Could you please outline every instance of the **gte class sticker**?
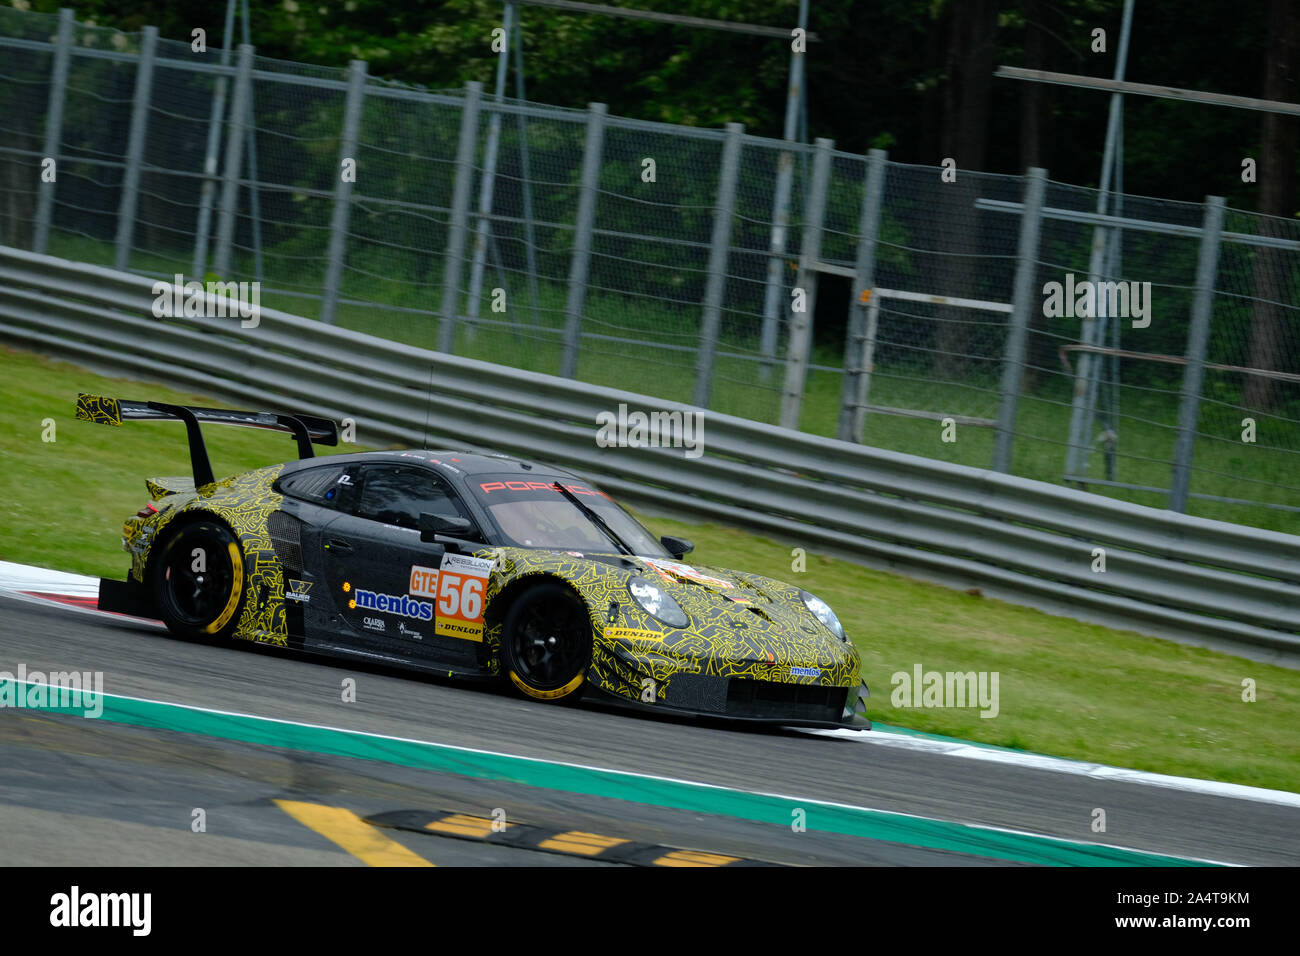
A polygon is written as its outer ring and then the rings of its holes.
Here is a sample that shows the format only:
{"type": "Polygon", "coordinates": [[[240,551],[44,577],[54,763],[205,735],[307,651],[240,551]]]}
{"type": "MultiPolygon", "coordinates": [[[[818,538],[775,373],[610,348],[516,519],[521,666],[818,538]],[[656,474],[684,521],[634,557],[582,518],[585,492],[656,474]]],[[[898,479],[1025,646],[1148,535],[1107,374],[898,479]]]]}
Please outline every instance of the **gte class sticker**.
{"type": "Polygon", "coordinates": [[[409,588],[411,594],[432,599],[436,602],[435,634],[473,641],[483,641],[484,601],[488,579],[493,563],[490,559],[446,553],[437,569],[412,565],[409,588]]]}
{"type": "Polygon", "coordinates": [[[429,598],[436,600],[437,594],[438,570],[419,566],[412,566],[408,590],[411,595],[429,598]]]}

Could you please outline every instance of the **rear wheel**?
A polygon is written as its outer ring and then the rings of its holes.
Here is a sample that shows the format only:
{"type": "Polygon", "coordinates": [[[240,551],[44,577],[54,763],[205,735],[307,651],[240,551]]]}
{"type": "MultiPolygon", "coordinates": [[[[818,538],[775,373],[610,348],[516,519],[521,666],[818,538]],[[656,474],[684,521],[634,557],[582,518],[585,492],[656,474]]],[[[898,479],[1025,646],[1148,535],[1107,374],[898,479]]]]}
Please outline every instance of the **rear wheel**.
{"type": "Polygon", "coordinates": [[[591,625],[585,605],[570,589],[556,582],[545,582],[530,587],[514,601],[503,623],[502,647],[503,669],[516,689],[528,697],[554,702],[577,699],[591,658],[592,642],[591,625]]]}
{"type": "Polygon", "coordinates": [[[242,555],[237,540],[228,528],[214,521],[203,520],[185,525],[167,539],[153,564],[152,585],[156,605],[164,622],[172,632],[188,638],[227,637],[234,631],[245,594],[245,579],[242,555]]]}

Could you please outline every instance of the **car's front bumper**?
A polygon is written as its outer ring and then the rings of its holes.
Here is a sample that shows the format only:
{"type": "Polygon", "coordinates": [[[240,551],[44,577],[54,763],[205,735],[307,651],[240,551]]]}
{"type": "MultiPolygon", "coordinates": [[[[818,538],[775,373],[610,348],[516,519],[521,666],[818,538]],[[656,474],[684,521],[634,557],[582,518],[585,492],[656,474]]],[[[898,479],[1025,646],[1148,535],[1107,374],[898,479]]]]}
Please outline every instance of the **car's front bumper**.
{"type": "Polygon", "coordinates": [[[598,697],[644,710],[783,725],[822,727],[866,726],[864,698],[870,694],[866,686],[854,672],[851,685],[810,680],[769,679],[766,674],[750,670],[720,674],[675,669],[672,661],[662,656],[620,654],[616,648],[613,653],[596,653],[589,675],[587,697],[598,697]]]}
{"type": "Polygon", "coordinates": [[[837,719],[829,719],[828,712],[810,713],[806,710],[775,707],[765,712],[761,709],[737,706],[720,709],[668,702],[664,699],[644,700],[640,698],[630,698],[588,682],[583,699],[596,703],[648,713],[680,717],[714,719],[745,724],[833,729],[848,728],[858,730],[869,730],[873,727],[860,705],[866,690],[865,683],[856,693],[852,689],[838,688],[854,699],[853,704],[844,706],[837,719]]]}

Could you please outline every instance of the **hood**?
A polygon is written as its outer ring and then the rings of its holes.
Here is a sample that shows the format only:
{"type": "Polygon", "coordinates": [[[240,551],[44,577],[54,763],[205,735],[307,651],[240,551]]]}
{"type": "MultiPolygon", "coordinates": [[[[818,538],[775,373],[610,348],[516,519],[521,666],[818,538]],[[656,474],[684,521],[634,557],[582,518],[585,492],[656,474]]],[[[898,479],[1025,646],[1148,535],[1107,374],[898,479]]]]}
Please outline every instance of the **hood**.
{"type": "Polygon", "coordinates": [[[804,605],[799,587],[756,574],[662,558],[507,548],[496,548],[479,556],[496,555],[501,587],[517,577],[533,573],[548,573],[563,578],[583,595],[591,609],[593,624],[608,634],[658,632],[655,640],[664,651],[687,644],[699,651],[696,639],[705,637],[727,647],[736,657],[772,662],[788,658],[792,663],[812,655],[818,658],[852,653],[852,645],[831,634],[804,605]],[[632,600],[626,585],[636,575],[659,585],[681,608],[691,621],[685,628],[669,628],[647,614],[632,600]],[[612,603],[620,605],[616,624],[611,625],[608,615],[612,603]]]}

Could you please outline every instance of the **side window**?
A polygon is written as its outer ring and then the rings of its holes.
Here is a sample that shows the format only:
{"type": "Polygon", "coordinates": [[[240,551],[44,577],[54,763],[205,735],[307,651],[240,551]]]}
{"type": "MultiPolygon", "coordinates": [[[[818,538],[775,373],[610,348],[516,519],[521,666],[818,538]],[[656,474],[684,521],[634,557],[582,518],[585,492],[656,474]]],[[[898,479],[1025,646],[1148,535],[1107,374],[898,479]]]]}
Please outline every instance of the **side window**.
{"type": "Polygon", "coordinates": [[[467,512],[451,490],[433,474],[426,469],[402,465],[369,465],[362,470],[360,492],[355,511],[358,516],[406,528],[417,529],[419,513],[426,512],[456,517],[468,517],[467,512]]]}
{"type": "Polygon", "coordinates": [[[339,464],[309,468],[295,472],[281,479],[278,483],[279,491],[285,495],[327,507],[338,507],[337,499],[342,488],[340,483],[344,476],[344,466],[339,464]]]}

